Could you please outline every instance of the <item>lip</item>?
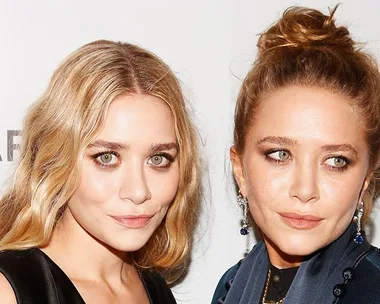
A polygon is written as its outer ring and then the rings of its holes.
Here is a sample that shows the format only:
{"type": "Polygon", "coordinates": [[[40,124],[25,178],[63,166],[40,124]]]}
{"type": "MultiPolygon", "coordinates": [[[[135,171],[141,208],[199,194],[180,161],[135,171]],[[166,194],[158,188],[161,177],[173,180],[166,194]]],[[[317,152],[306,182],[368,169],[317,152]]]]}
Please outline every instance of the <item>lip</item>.
{"type": "Polygon", "coordinates": [[[127,228],[134,229],[139,229],[144,227],[147,226],[150,221],[153,217],[153,215],[147,215],[143,214],[145,215],[131,215],[115,216],[111,216],[117,223],[127,228]]]}
{"type": "Polygon", "coordinates": [[[300,230],[309,230],[314,228],[319,225],[322,221],[324,219],[311,215],[302,215],[295,213],[279,213],[281,219],[284,223],[292,228],[294,228],[300,230]]]}

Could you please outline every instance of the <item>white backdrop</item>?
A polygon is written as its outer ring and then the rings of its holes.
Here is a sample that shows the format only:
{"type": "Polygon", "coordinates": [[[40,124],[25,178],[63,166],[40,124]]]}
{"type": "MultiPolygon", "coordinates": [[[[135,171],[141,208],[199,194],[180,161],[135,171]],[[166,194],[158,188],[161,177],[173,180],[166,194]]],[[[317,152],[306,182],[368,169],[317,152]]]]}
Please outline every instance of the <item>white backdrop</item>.
{"type": "MultiPolygon", "coordinates": [[[[18,146],[8,146],[7,130],[19,130],[25,110],[43,91],[53,71],[66,56],[81,45],[96,39],[122,40],[138,44],[153,51],[169,64],[183,83],[185,94],[193,109],[195,122],[198,126],[203,143],[202,154],[206,174],[204,208],[193,256],[193,262],[187,278],[173,290],[179,303],[197,304],[210,303],[214,288],[223,272],[242,257],[247,247],[254,243],[252,237],[242,237],[239,233],[240,210],[236,205],[230,166],[228,160],[228,150],[232,140],[232,122],[234,102],[241,82],[254,58],[257,35],[279,17],[282,10],[291,5],[301,5],[310,6],[327,11],[327,7],[335,4],[336,0],[305,0],[296,2],[289,0],[250,1],[246,0],[196,0],[96,1],[85,0],[27,1],[0,0],[0,178],[2,185],[12,168],[13,161],[9,161],[7,153],[18,146]]],[[[349,26],[355,38],[368,43],[364,46],[380,59],[380,21],[378,17],[380,4],[377,0],[342,0],[336,15],[341,23],[349,26]]],[[[371,228],[373,244],[380,246],[380,224],[376,224],[371,228]]],[[[16,135],[12,140],[17,145],[19,139],[16,135]]]]}

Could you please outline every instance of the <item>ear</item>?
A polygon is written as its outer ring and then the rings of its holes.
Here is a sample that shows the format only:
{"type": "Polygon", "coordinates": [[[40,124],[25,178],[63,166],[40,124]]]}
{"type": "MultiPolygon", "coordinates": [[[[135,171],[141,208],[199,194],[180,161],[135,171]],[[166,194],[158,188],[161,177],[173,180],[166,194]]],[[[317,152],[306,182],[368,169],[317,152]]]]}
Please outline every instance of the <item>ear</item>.
{"type": "Polygon", "coordinates": [[[364,193],[367,189],[369,185],[370,181],[370,177],[367,177],[364,182],[363,184],[362,193],[364,193]]]}
{"type": "Polygon", "coordinates": [[[370,175],[366,177],[363,183],[359,198],[358,203],[359,204],[362,200],[366,190],[367,190],[368,187],[372,176],[370,175]]]}
{"type": "Polygon", "coordinates": [[[230,158],[232,165],[234,177],[237,184],[240,190],[241,194],[245,197],[247,196],[247,191],[245,174],[244,167],[241,157],[236,150],[235,146],[230,147],[230,158]]]}

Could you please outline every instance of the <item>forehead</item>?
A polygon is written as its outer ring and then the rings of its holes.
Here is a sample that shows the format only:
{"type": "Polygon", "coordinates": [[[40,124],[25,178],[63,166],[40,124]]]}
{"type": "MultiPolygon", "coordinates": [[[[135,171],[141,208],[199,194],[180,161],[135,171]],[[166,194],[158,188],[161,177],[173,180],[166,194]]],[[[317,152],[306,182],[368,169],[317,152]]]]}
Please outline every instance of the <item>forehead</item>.
{"type": "Polygon", "coordinates": [[[361,144],[365,143],[365,131],[363,122],[360,116],[355,111],[349,100],[342,95],[334,93],[324,89],[292,86],[277,90],[264,97],[260,102],[253,122],[248,133],[248,137],[281,136],[285,136],[296,139],[298,141],[311,142],[315,141],[325,144],[335,144],[349,141],[352,144],[361,144]]]}
{"type": "Polygon", "coordinates": [[[103,127],[97,138],[112,141],[142,142],[147,140],[160,142],[163,141],[171,142],[175,139],[174,120],[172,112],[165,102],[158,98],[153,96],[142,94],[123,94],[115,99],[110,105],[103,127]]]}

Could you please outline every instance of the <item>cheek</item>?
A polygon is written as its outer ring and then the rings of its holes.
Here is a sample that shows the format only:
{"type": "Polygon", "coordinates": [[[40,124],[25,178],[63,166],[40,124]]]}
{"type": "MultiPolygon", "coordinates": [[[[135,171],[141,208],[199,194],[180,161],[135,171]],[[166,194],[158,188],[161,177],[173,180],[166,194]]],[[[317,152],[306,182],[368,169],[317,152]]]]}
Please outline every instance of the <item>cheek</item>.
{"type": "Polygon", "coordinates": [[[275,179],[271,179],[269,175],[261,174],[257,174],[251,173],[247,179],[247,196],[249,204],[249,209],[252,216],[254,220],[257,224],[262,225],[266,220],[270,214],[280,197],[280,195],[284,195],[283,186],[281,180],[275,179]]]}
{"type": "Polygon", "coordinates": [[[82,169],[81,178],[80,184],[71,198],[69,202],[70,208],[79,212],[81,207],[83,206],[87,207],[86,212],[90,212],[92,206],[98,206],[109,200],[113,197],[117,187],[115,176],[114,176],[108,172],[98,170],[92,163],[90,164],[88,160],[84,165],[82,169]]]}
{"type": "Polygon", "coordinates": [[[350,221],[355,211],[358,201],[360,187],[354,184],[349,187],[345,187],[336,185],[336,182],[332,184],[327,184],[323,185],[321,190],[322,194],[321,197],[322,199],[320,209],[320,213],[328,218],[335,219],[338,221],[350,221]]]}
{"type": "Polygon", "coordinates": [[[114,176],[110,174],[95,174],[97,173],[90,175],[83,178],[81,186],[82,192],[87,193],[91,195],[93,192],[94,196],[107,196],[109,192],[111,192],[113,188],[116,188],[117,183],[115,180],[115,176],[114,176]]]}
{"type": "Polygon", "coordinates": [[[168,172],[161,173],[153,172],[148,176],[149,182],[149,187],[152,197],[152,202],[162,207],[168,209],[169,205],[174,199],[177,193],[179,184],[179,169],[177,165],[168,172]]]}
{"type": "Polygon", "coordinates": [[[278,171],[271,171],[267,164],[262,161],[251,161],[246,169],[247,191],[248,200],[255,205],[267,205],[276,204],[277,200],[283,201],[285,196],[287,196],[289,187],[290,179],[286,172],[278,171]]]}
{"type": "Polygon", "coordinates": [[[347,213],[349,214],[353,213],[359,201],[362,187],[362,182],[364,179],[364,174],[359,174],[359,172],[347,172],[343,174],[339,173],[327,176],[326,176],[321,180],[320,185],[320,190],[321,200],[324,204],[324,208],[328,211],[331,210],[331,212],[335,213],[338,217],[347,213]]]}

